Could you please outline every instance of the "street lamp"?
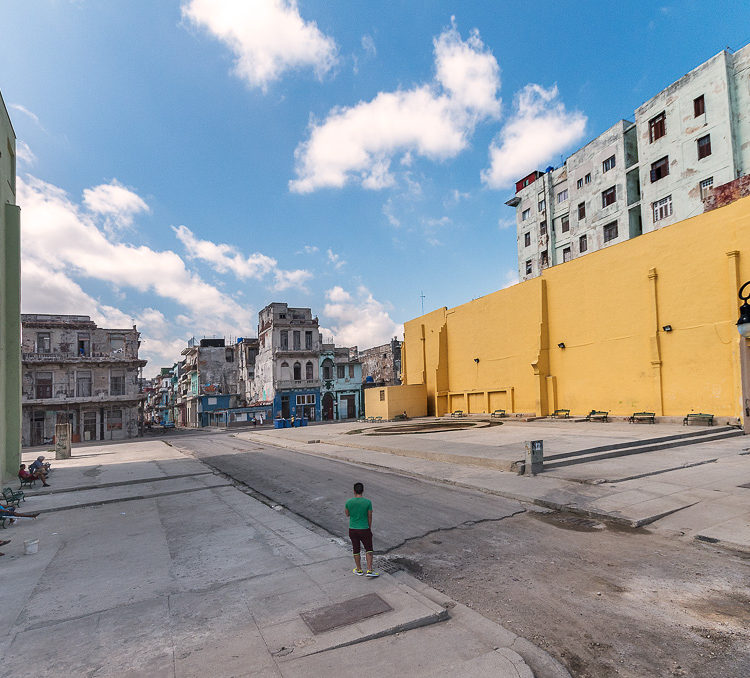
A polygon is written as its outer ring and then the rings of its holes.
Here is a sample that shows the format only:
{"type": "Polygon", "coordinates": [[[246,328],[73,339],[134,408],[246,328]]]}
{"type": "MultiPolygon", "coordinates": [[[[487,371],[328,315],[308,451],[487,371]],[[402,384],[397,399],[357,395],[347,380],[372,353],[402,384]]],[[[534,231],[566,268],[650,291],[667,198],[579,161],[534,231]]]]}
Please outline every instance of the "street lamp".
{"type": "Polygon", "coordinates": [[[750,305],[748,301],[750,298],[750,292],[743,295],[743,291],[750,286],[750,280],[741,286],[738,295],[743,302],[742,306],[740,308],[740,316],[737,322],[737,328],[740,335],[745,338],[750,338],[750,305]]]}

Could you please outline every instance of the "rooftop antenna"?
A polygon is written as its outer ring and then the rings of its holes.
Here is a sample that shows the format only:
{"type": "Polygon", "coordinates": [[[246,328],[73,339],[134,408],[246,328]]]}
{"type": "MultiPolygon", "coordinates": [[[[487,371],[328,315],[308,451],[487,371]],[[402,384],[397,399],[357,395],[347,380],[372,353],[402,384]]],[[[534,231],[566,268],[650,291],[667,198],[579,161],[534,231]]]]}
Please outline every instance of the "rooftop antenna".
{"type": "Polygon", "coordinates": [[[424,302],[425,296],[423,292],[423,291],[420,292],[421,306],[421,312],[423,316],[424,314],[424,302]]]}

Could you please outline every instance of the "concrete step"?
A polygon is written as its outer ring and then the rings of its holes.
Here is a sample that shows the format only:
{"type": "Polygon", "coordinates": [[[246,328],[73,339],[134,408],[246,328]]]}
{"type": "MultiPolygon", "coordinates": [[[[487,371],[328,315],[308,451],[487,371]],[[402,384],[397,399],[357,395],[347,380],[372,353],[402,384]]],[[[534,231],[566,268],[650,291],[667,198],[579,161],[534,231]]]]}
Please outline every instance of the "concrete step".
{"type": "MultiPolygon", "coordinates": [[[[596,454],[610,451],[641,447],[645,445],[649,445],[674,441],[680,441],[702,436],[711,436],[718,433],[733,431],[738,431],[737,427],[723,426],[721,427],[708,427],[694,430],[684,433],[639,440],[621,443],[617,443],[564,453],[550,455],[545,457],[545,462],[591,454],[596,454]]],[[[684,443],[680,442],[676,446],[684,443]]]]}
{"type": "Polygon", "coordinates": [[[560,461],[547,462],[554,457],[544,458],[544,469],[548,470],[578,464],[667,449],[711,442],[733,437],[744,435],[743,431],[732,427],[723,427],[710,432],[710,436],[704,432],[700,435],[688,437],[682,436],[675,439],[655,444],[651,441],[642,441],[640,445],[621,447],[603,452],[593,452],[595,448],[581,451],[575,454],[569,453],[557,457],[560,461]]]}

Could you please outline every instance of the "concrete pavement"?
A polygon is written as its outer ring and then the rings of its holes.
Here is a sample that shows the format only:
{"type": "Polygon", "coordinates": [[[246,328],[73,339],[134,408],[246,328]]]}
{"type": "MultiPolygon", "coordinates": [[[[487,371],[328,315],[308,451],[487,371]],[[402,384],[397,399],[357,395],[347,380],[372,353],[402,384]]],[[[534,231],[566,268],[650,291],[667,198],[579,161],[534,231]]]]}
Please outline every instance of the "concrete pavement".
{"type": "Polygon", "coordinates": [[[391,469],[397,472],[488,492],[554,509],[570,511],[593,518],[610,520],[636,527],[647,525],[652,529],[680,537],[705,541],[750,553],[750,441],[744,436],[713,440],[711,431],[704,442],[555,468],[531,478],[502,470],[515,468],[514,463],[521,458],[524,440],[544,440],[545,456],[569,453],[585,449],[631,444],[645,445],[651,440],[695,432],[676,424],[642,425],[619,422],[601,423],[543,420],[524,423],[511,420],[502,426],[437,433],[371,436],[366,434],[389,425],[356,423],[322,424],[304,428],[238,432],[240,438],[265,442],[301,452],[354,463],[391,469]]]}
{"type": "Polygon", "coordinates": [[[246,494],[208,467],[160,441],[139,441],[78,449],[71,460],[54,461],[50,488],[29,490],[23,509],[43,512],[39,518],[2,531],[2,538],[12,538],[0,563],[0,664],[8,675],[61,676],[325,676],[352,675],[366,667],[382,676],[521,676],[559,676],[569,675],[559,664],[533,645],[398,571],[373,580],[354,576],[347,545],[246,494]],[[39,539],[39,553],[23,556],[23,541],[39,539]]]}

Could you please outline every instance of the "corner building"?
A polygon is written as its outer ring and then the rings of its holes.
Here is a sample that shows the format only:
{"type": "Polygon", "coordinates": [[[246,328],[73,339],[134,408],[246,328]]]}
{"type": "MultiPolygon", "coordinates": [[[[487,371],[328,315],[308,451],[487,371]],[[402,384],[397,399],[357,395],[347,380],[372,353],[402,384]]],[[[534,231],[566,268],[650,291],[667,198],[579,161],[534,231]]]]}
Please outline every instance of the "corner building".
{"type": "Polygon", "coordinates": [[[750,173],[750,44],[735,52],[723,51],[702,64],[637,108],[633,122],[622,120],[569,157],[561,167],[532,172],[517,182],[515,194],[506,204],[516,209],[519,279],[523,281],[540,275],[546,268],[700,214],[713,187],[750,173]]]}

